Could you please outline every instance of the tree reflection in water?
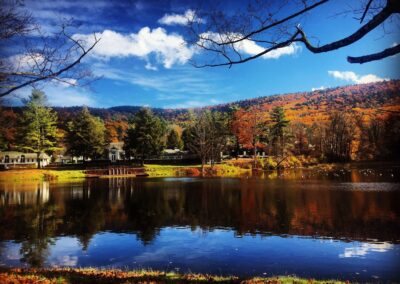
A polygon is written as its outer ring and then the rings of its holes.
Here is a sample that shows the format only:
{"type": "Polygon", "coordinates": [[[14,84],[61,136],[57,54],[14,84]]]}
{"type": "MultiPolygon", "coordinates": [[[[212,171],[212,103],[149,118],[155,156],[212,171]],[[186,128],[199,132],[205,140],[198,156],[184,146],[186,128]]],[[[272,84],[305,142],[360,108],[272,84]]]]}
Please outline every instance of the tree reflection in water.
{"type": "MultiPolygon", "coordinates": [[[[292,235],[368,240],[375,239],[381,241],[398,242],[400,214],[398,183],[370,183],[363,186],[351,183],[336,182],[328,179],[303,181],[268,180],[255,178],[245,179],[141,179],[124,178],[120,179],[91,179],[78,183],[32,183],[15,186],[15,185],[0,184],[0,215],[0,241],[13,241],[21,243],[22,260],[31,266],[43,266],[48,255],[48,248],[54,241],[55,237],[66,235],[77,237],[86,250],[94,234],[102,231],[125,232],[134,233],[145,245],[151,243],[157,236],[161,228],[173,226],[199,227],[206,231],[216,228],[227,228],[235,231],[238,236],[245,234],[292,235]]],[[[350,174],[350,178],[354,179],[354,174],[350,174]]]]}

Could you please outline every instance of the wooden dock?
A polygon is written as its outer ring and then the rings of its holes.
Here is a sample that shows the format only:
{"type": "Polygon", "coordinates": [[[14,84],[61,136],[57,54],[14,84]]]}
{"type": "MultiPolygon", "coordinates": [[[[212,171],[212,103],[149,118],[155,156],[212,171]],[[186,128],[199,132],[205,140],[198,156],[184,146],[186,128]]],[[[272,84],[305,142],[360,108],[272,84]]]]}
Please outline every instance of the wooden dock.
{"type": "Polygon", "coordinates": [[[88,175],[90,177],[112,176],[127,176],[144,177],[149,175],[146,173],[144,168],[137,168],[125,166],[110,166],[106,168],[97,169],[99,168],[93,169],[88,169],[83,172],[88,175]]]}

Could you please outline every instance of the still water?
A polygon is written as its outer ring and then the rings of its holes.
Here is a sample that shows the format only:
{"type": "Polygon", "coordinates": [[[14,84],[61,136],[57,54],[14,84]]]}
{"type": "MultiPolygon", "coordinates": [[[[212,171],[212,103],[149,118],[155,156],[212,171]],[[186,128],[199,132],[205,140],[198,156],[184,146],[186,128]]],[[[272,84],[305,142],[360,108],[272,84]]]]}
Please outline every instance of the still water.
{"type": "Polygon", "coordinates": [[[77,182],[61,183],[54,182],[6,183],[0,184],[0,266],[89,266],[113,268],[150,268],[160,270],[246,276],[296,275],[304,277],[327,278],[366,281],[400,281],[400,195],[399,168],[378,171],[374,170],[339,171],[330,175],[320,172],[272,173],[255,178],[141,178],[89,179],[77,182]]]}

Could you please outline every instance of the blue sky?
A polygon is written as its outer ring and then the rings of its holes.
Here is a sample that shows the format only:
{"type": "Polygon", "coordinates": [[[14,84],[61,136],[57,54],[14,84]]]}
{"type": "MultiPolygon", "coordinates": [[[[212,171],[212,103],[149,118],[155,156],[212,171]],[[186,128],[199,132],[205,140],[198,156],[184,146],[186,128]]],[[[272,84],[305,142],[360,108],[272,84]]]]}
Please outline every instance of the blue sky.
{"type": "MultiPolygon", "coordinates": [[[[122,1],[73,1],[29,0],[24,3],[44,29],[51,32],[57,22],[64,18],[73,18],[80,26],[74,37],[90,39],[91,33],[97,33],[102,39],[92,54],[86,58],[83,63],[89,66],[95,75],[102,76],[88,88],[73,87],[59,84],[52,84],[42,87],[49,98],[50,104],[60,106],[85,105],[97,107],[107,107],[123,105],[135,105],[168,108],[193,107],[216,104],[261,96],[294,92],[390,79],[399,79],[400,56],[395,56],[379,61],[358,65],[347,63],[346,56],[351,55],[357,56],[380,51],[400,41],[398,14],[385,24],[384,29],[380,27],[355,44],[332,52],[321,54],[313,54],[299,44],[276,58],[262,58],[232,67],[202,68],[195,68],[190,64],[190,60],[208,60],[202,52],[194,52],[191,44],[186,41],[186,29],[180,16],[195,11],[197,7],[208,8],[211,2],[203,1],[179,1],[175,0],[155,1],[136,0],[122,1]]],[[[316,9],[302,21],[302,26],[314,43],[325,44],[350,34],[360,27],[358,20],[354,19],[352,14],[336,15],[349,9],[349,1],[331,1],[316,9]]],[[[220,8],[225,6],[228,13],[237,8],[244,7],[246,1],[221,1],[220,8]]],[[[28,87],[16,94],[22,98],[31,91],[28,87]]]]}

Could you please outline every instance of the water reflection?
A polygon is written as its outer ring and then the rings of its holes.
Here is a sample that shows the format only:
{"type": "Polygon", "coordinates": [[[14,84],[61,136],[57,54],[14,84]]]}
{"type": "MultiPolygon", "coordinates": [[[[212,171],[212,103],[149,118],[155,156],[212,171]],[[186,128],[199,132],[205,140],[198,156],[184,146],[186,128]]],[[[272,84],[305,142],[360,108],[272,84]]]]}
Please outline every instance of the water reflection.
{"type": "MultiPolygon", "coordinates": [[[[0,184],[0,255],[7,255],[6,265],[20,265],[14,258],[31,266],[62,265],[96,265],[98,259],[92,258],[87,263],[81,261],[97,247],[96,240],[107,239],[113,246],[109,253],[112,260],[104,263],[127,265],[124,261],[115,259],[119,255],[123,255],[128,247],[122,247],[126,235],[129,240],[134,235],[144,248],[158,246],[157,254],[153,251],[144,251],[133,260],[126,256],[130,264],[146,260],[152,266],[151,259],[160,259],[165,254],[183,254],[166,249],[170,242],[177,242],[188,251],[196,251],[196,255],[216,254],[225,244],[232,242],[239,248],[238,242],[220,237],[232,232],[236,238],[242,237],[241,244],[247,244],[241,249],[246,250],[250,247],[260,250],[267,243],[258,241],[260,237],[280,236],[279,250],[287,250],[287,244],[294,241],[283,241],[289,236],[301,236],[322,239],[320,245],[326,246],[331,239],[343,241],[333,254],[335,258],[345,259],[366,257],[370,254],[387,252],[394,249],[399,241],[400,208],[398,204],[400,192],[398,183],[369,182],[365,183],[336,182],[329,179],[285,180],[284,178],[275,180],[251,178],[239,179],[198,178],[182,179],[147,179],[117,178],[113,179],[94,179],[73,183],[52,183],[0,184]],[[203,236],[195,235],[208,233],[214,237],[213,241],[196,245],[203,236]],[[174,228],[183,228],[186,238],[174,238],[177,234],[174,228]],[[172,229],[176,233],[166,241],[162,237],[172,229]],[[54,251],[63,249],[63,253],[54,255],[54,251]]],[[[306,242],[299,238],[300,250],[312,257],[314,251],[302,248],[306,242]]],[[[245,254],[241,256],[251,262],[250,255],[245,254]]]]}

